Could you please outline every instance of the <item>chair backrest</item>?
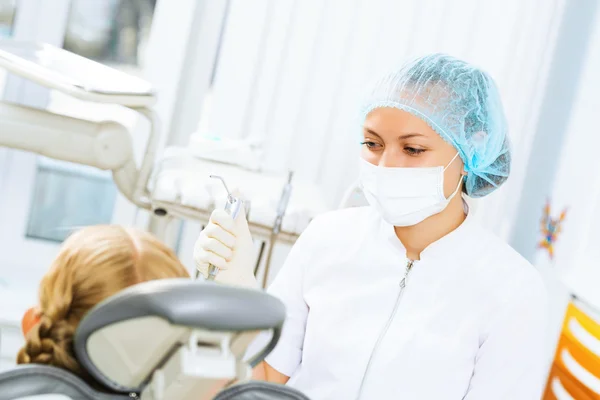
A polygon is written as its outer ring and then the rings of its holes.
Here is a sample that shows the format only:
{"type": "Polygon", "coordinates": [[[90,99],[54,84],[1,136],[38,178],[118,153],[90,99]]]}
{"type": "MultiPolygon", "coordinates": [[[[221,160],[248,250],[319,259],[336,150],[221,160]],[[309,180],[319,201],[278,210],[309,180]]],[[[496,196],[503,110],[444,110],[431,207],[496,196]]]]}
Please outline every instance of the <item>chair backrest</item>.
{"type": "Polygon", "coordinates": [[[596,400],[600,398],[600,324],[585,311],[582,304],[573,299],[568,306],[553,363],[548,380],[543,400],[558,399],[596,400]]]}
{"type": "Polygon", "coordinates": [[[252,381],[233,386],[220,392],[213,400],[310,400],[305,395],[295,389],[288,386],[279,385],[266,382],[252,381]]]}
{"type": "Polygon", "coordinates": [[[30,364],[31,365],[25,365],[0,373],[0,400],[15,400],[42,395],[54,395],[62,399],[77,400],[131,400],[128,395],[120,394],[111,394],[94,389],[80,378],[66,370],[51,366],[30,364]]]}
{"type": "MultiPolygon", "coordinates": [[[[66,370],[44,365],[25,365],[0,374],[0,400],[32,399],[41,400],[122,400],[134,398],[185,400],[202,397],[215,382],[233,379],[248,379],[250,371],[248,364],[255,366],[274,348],[280,336],[285,316],[285,308],[279,300],[261,291],[243,289],[186,279],[167,279],[135,285],[106,300],[90,311],[77,328],[74,340],[75,353],[81,366],[95,381],[92,385],[66,370]],[[255,332],[271,330],[273,334],[269,344],[250,361],[242,361],[255,332]]],[[[305,396],[292,388],[262,383],[248,382],[230,387],[218,395],[217,400],[268,400],[275,399],[308,400],[305,396]]]]}
{"type": "Polygon", "coordinates": [[[151,379],[153,372],[174,355],[176,351],[191,340],[192,334],[196,341],[218,349],[224,338],[229,345],[227,350],[238,360],[243,359],[251,332],[273,330],[273,338],[266,348],[248,362],[252,365],[257,364],[273,349],[278,340],[285,317],[285,308],[279,300],[263,292],[186,279],[165,279],[135,285],[117,294],[92,309],[79,325],[75,335],[75,352],[82,367],[104,386],[113,391],[122,393],[141,392],[145,384],[151,379]]]}

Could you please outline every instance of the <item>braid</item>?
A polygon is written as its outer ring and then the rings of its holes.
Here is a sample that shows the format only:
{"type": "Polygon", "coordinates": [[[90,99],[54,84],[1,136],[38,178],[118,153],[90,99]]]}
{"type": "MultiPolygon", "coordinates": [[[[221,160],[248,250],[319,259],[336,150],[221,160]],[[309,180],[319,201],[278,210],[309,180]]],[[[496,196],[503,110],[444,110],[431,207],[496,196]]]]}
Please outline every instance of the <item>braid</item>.
{"type": "Polygon", "coordinates": [[[49,365],[66,369],[81,376],[81,370],[75,358],[73,345],[74,333],[79,320],[73,321],[69,314],[72,306],[72,278],[62,270],[53,266],[50,271],[43,279],[40,288],[40,302],[41,314],[39,323],[34,326],[27,335],[25,345],[19,352],[17,358],[17,364],[25,364],[29,363],[49,365]]]}
{"type": "Polygon", "coordinates": [[[39,323],[31,329],[27,336],[25,345],[19,352],[17,358],[17,363],[22,364],[29,364],[29,363],[50,365],[67,369],[77,374],[81,375],[81,370],[74,357],[73,345],[74,329],[66,320],[54,322],[46,316],[42,316],[39,323]]]}

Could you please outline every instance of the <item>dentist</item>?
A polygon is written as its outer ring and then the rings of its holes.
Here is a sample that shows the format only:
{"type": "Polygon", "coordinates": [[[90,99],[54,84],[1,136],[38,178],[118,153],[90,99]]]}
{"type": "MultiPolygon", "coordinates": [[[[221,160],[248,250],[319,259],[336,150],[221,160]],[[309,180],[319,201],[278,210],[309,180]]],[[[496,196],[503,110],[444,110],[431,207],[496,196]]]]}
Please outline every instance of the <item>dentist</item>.
{"type": "MultiPolygon", "coordinates": [[[[497,88],[489,75],[463,61],[439,53],[417,59],[379,81],[364,104],[360,182],[369,207],[345,209],[324,214],[315,219],[297,241],[268,292],[284,301],[288,315],[278,347],[255,370],[255,378],[292,385],[314,400],[355,399],[531,400],[540,397],[545,372],[543,348],[547,312],[545,287],[536,270],[513,249],[473,221],[462,196],[483,197],[498,188],[508,178],[511,160],[506,122],[497,88]]],[[[209,262],[222,269],[216,281],[242,286],[259,287],[253,275],[253,244],[243,212],[236,221],[218,209],[196,243],[195,258],[198,270],[206,276],[209,262]]]]}

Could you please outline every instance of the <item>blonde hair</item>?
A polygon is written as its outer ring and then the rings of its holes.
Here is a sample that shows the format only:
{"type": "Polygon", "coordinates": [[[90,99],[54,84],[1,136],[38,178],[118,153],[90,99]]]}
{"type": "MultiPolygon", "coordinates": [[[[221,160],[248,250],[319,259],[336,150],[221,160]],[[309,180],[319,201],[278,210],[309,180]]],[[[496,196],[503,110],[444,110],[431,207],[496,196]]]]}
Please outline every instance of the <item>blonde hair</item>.
{"type": "Polygon", "coordinates": [[[181,277],[189,277],[188,272],[171,249],[147,232],[115,225],[104,225],[84,228],[71,236],[65,241],[59,253],[41,282],[39,289],[39,309],[40,321],[27,333],[25,346],[18,352],[17,364],[45,364],[67,369],[90,381],[76,360],[73,349],[73,339],[76,328],[88,311],[103,300],[132,285],[150,280],[181,277]]]}

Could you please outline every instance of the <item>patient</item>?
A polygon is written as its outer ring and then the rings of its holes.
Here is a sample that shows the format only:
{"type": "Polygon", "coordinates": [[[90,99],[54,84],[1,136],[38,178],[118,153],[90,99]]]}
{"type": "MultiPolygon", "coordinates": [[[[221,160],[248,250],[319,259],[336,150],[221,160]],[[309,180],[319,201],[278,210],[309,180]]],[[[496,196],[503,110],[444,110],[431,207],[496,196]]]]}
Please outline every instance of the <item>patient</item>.
{"type": "Polygon", "coordinates": [[[168,278],[189,277],[188,272],[171,250],[157,239],[147,232],[115,225],[104,225],[88,227],[76,232],[65,241],[59,253],[41,282],[39,289],[39,305],[25,315],[23,322],[26,343],[17,356],[17,364],[46,364],[66,369],[76,374],[93,384],[93,380],[81,369],[75,357],[73,349],[73,339],[76,328],[88,311],[105,299],[130,286],[147,281],[168,278]]]}

